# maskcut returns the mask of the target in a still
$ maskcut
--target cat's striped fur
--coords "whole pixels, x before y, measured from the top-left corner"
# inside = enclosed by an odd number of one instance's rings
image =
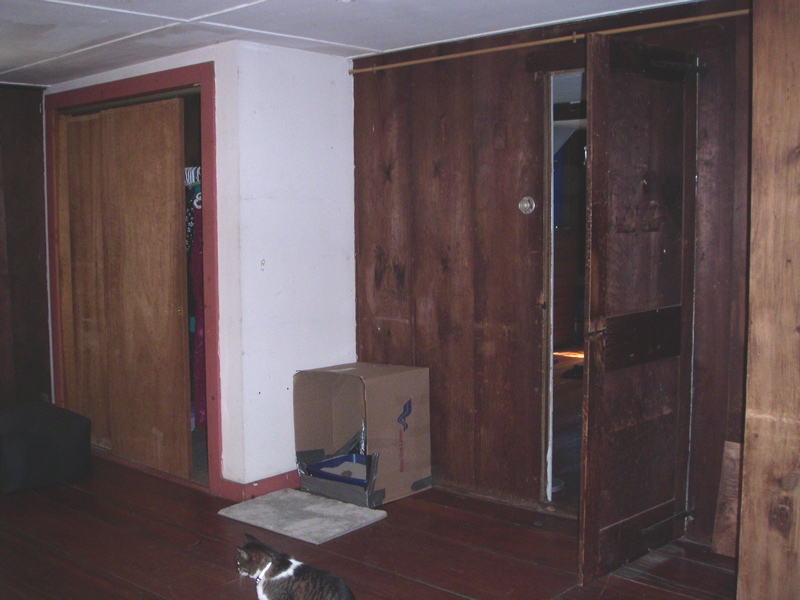
[[[237,558],[238,573],[255,579],[259,600],[355,600],[351,591],[341,578],[327,571],[301,562],[284,553],[279,552],[246,533],[246,544],[238,549]]]

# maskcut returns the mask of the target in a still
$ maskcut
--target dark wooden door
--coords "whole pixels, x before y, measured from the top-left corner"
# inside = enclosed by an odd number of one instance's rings
[[[539,501],[541,492],[542,454],[543,251],[541,196],[544,172],[541,150],[545,109],[544,77],[525,68],[527,52],[508,52],[356,76],[356,208],[358,357],[365,362],[395,362],[429,367],[431,380],[431,429],[434,478],[437,484],[502,499]],[[534,196],[540,204],[532,214],[522,214],[517,206],[524,196]]]
[[[679,536],[685,525],[691,372],[693,273],[696,72],[692,58],[682,53],[647,47],[606,36],[589,36],[587,70],[589,144],[587,218],[588,274],[587,375],[584,402],[582,485],[580,536],[582,581],[587,582]]]
[[[544,131],[545,78],[541,74],[529,72],[521,54],[515,61],[496,54],[475,58],[473,154],[474,205],[473,210],[474,244],[473,296],[474,302],[475,436],[475,490],[504,498],[538,502],[542,495],[543,367],[545,346],[543,342],[544,291],[543,286],[543,211],[541,194],[544,172],[541,148]],[[530,212],[521,212],[520,201],[524,198],[535,199],[537,206]]]

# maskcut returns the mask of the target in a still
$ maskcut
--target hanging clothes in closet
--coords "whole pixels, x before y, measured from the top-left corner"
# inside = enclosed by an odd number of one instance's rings
[[[185,169],[186,209],[186,233],[188,280],[190,351],[191,371],[192,429],[205,427],[207,419],[206,406],[205,357],[204,338],[203,240],[201,167],[189,167]]]

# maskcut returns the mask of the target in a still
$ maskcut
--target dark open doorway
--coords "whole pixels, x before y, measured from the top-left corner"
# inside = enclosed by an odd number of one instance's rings
[[[546,269],[549,284],[548,341],[552,357],[550,368],[548,404],[550,433],[549,494],[546,498],[554,506],[572,515],[577,515],[580,498],[581,426],[581,411],[583,392],[585,261],[585,210],[586,188],[585,156],[586,146],[586,110],[585,77],[583,70],[552,74],[550,111],[551,117],[550,140],[551,156],[550,211],[547,229],[549,235],[550,259]]]

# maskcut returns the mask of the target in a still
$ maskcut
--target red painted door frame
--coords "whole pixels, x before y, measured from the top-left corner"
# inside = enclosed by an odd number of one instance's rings
[[[217,215],[215,89],[214,63],[208,62],[62,92],[45,96],[48,194],[47,198],[51,315],[52,320],[53,376],[56,403],[62,403],[64,395],[64,376],[60,351],[60,324],[58,277],[57,235],[55,218],[58,201],[54,170],[55,126],[57,116],[60,112],[112,101],[126,100],[199,86],[200,94],[201,160],[203,170],[204,256],[204,281],[207,400],[209,494],[220,496],[239,496],[238,492],[231,489],[232,482],[223,480],[221,466],[221,396],[219,350],[219,298],[217,248]]]

